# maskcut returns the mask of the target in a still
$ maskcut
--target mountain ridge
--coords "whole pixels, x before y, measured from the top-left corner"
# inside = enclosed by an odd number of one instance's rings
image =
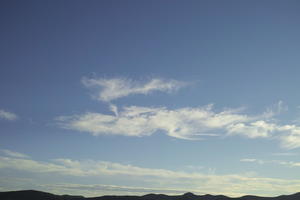
[[[196,195],[189,192],[182,195],[176,195],[154,194],[148,194],[141,196],[129,196],[131,195],[126,196],[108,195],[96,197],[89,197],[70,195],[58,195],[46,192],[34,190],[21,190],[19,191],[14,191],[0,192],[0,199],[3,200],[300,200],[300,192],[295,194],[287,195],[282,195],[274,197],[265,197],[249,195],[244,196],[240,197],[230,197],[222,195],[212,195],[208,194],[202,195]]]

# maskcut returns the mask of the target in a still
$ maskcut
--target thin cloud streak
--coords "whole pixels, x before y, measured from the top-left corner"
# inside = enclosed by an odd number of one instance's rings
[[[262,165],[263,164],[275,164],[284,166],[289,167],[300,167],[300,162],[287,161],[279,160],[265,160],[250,158],[245,158],[240,160],[242,162],[248,162],[257,163]]]
[[[0,151],[4,153],[6,155],[11,157],[22,158],[29,158],[29,156],[28,155],[17,152],[12,151],[7,149],[0,149]]]
[[[164,107],[139,107],[135,106],[125,107],[116,116],[110,115],[106,115],[99,113],[86,113],[81,115],[69,116],[61,116],[56,119],[63,128],[86,132],[88,132],[96,136],[105,134],[112,135],[137,136],[149,136],[160,131],[164,132],[169,136],[182,139],[201,139],[206,136],[217,136],[219,130],[223,129],[232,124],[240,122],[246,122],[252,120],[257,117],[252,117],[245,115],[239,113],[239,110],[232,109],[228,109],[218,113],[214,112],[212,104],[204,107],[192,108],[189,107],[180,109],[170,110]]]
[[[8,120],[9,121],[13,121],[18,119],[18,116],[14,113],[3,110],[0,110],[0,119]]]
[[[166,92],[170,93],[184,87],[187,83],[175,80],[170,80],[158,79],[159,78],[149,80],[148,82],[134,81],[132,79],[120,78],[107,79],[103,78],[97,78],[99,79],[83,77],[82,82],[85,87],[95,89],[95,93],[94,96],[97,100],[107,102],[120,98],[135,94],[141,94],[146,95],[151,93],[155,91]]]
[[[260,177],[256,177],[246,174],[242,174],[214,175],[195,172],[176,171],[165,169],[146,168],[130,165],[105,161],[85,160],[57,159],[51,160],[47,162],[43,162],[31,159],[4,157],[0,156],[0,169],[5,169],[16,170],[25,172],[38,173],[46,175],[59,174],[60,176],[68,176],[77,177],[81,179],[87,177],[112,177],[117,178],[127,177],[126,180],[130,179],[144,181],[145,181],[152,186],[147,188],[136,188],[133,186],[116,187],[112,186],[99,186],[99,185],[87,186],[77,185],[65,186],[65,189],[70,189],[75,188],[84,190],[93,191],[97,188],[109,188],[113,191],[117,192],[121,190],[132,192],[142,192],[147,193],[156,185],[160,185],[160,188],[154,189],[172,193],[176,191],[178,187],[182,190],[190,191],[204,191],[212,194],[216,194],[216,192],[228,195],[237,196],[247,193],[250,194],[265,194],[265,192],[272,192],[272,194],[292,193],[297,191],[300,186],[300,181],[298,180]]]
[[[65,183],[61,184],[52,184],[44,185],[42,186],[48,189],[57,191],[61,190],[65,190],[70,192],[73,193],[75,192],[81,194],[85,194],[89,196],[93,197],[101,195],[108,195],[117,194],[122,195],[126,194],[135,195],[140,195],[152,193],[169,194],[175,195],[176,194],[182,194],[188,192],[187,190],[177,189],[168,188],[142,187],[129,186],[117,185],[94,184],[68,184]],[[79,192],[77,191],[81,191],[81,193]],[[193,192],[195,191],[190,191]]]
[[[110,108],[115,115],[109,115],[100,113],[90,112],[82,114],[70,116],[60,116],[55,119],[61,127],[67,129],[90,133],[95,136],[104,135],[113,135],[134,136],[139,137],[152,135],[159,132],[162,132],[171,137],[190,140],[200,140],[212,136],[243,136],[251,139],[260,138],[274,138],[280,141],[281,148],[291,149],[300,147],[300,127],[288,124],[284,125],[276,124],[273,119],[274,113],[278,111],[268,110],[259,115],[250,116],[243,112],[243,109],[225,109],[219,112],[214,111],[212,104],[202,107],[188,107],[171,110],[164,107],[145,107],[131,106],[118,109],[116,105],[111,104]],[[281,102],[279,105],[282,106]]]
[[[111,115],[93,112],[69,116],[60,116],[55,119],[62,128],[90,133],[95,136],[102,135],[112,135],[135,136],[141,137],[151,135],[158,132],[163,132],[169,136],[181,139],[194,140],[200,140],[206,137],[227,136],[240,135],[251,139],[260,138],[275,138],[280,141],[281,148],[292,149],[300,147],[300,127],[292,124],[282,125],[274,123],[274,116],[278,115],[289,108],[281,101],[269,107],[261,115],[252,116],[242,113],[243,109],[225,109],[220,112],[215,112],[212,104],[202,107],[187,107],[171,110],[164,107],[143,107],[133,106],[125,107],[121,110],[114,104],[109,102],[113,100],[135,94],[148,94],[154,91],[172,92],[188,84],[175,80],[152,79],[147,82],[134,81],[130,79],[120,78],[109,79],[101,78],[88,78],[84,77],[81,82],[88,88],[92,88],[96,89],[95,98],[101,101],[108,102],[110,110],[115,114]]]

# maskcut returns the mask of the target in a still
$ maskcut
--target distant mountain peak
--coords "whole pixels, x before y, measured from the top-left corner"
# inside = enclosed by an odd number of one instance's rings
[[[182,195],[184,196],[196,196],[196,195],[190,192],[187,192]]]

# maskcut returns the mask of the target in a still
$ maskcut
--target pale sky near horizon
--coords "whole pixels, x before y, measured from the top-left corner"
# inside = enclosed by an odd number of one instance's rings
[[[140,195],[150,193],[181,194],[188,191],[197,194],[222,194],[231,196],[252,195],[271,196],[300,192],[300,97],[299,93],[300,55],[300,2],[295,0],[238,1],[204,0],[168,0],[160,1],[116,0],[104,1],[55,0],[33,1],[1,0],[0,5],[0,168],[0,191],[32,189],[56,193],[95,196],[110,194],[125,195]]]

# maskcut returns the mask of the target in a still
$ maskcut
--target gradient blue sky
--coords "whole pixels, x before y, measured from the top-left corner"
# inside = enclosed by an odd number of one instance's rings
[[[281,1],[219,1],[215,0],[199,1],[156,0],[150,1],[77,1],[29,1],[1,0],[0,5],[0,162],[0,190],[36,189],[61,194],[65,193],[92,196],[108,194],[130,194],[139,195],[149,193],[179,194],[189,191],[199,194],[208,193],[235,196],[250,194],[270,196],[300,192],[300,97],[299,93],[300,55],[300,2],[295,0]]]

